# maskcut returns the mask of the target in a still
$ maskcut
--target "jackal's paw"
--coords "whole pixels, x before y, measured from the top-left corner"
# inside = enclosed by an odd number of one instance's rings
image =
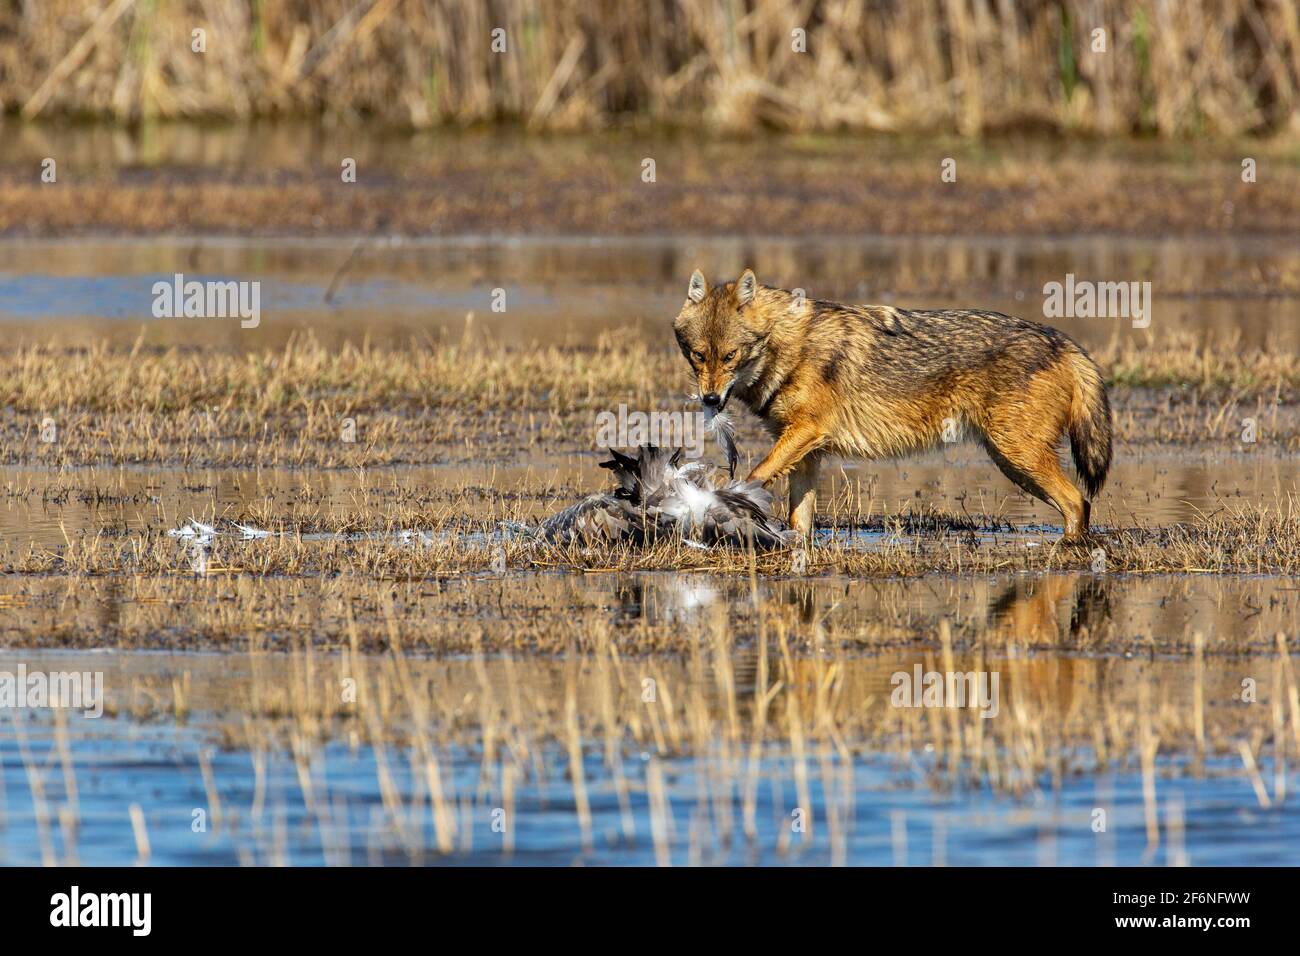
[[[1104,546],[1104,538],[1098,532],[1090,530],[1064,534],[1058,541],[1056,547],[1066,551],[1087,554],[1099,547]]]

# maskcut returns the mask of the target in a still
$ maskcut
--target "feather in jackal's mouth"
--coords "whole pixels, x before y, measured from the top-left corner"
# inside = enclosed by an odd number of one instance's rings
[[[735,438],[735,423],[725,412],[734,381],[725,388],[717,406],[704,405],[701,396],[697,394],[689,397],[700,404],[704,413],[706,431],[714,437],[726,455],[729,477],[734,478],[736,465],[738,461],[738,448]]]
[[[730,395],[738,380],[734,379],[723,389],[716,406],[711,409],[716,413],[724,411],[728,403]],[[708,411],[710,407],[704,404],[702,393],[697,392],[688,396],[689,400],[696,401]]]
[[[719,414],[724,411],[729,401],[730,395],[737,381],[734,378],[722,391],[716,410]]]

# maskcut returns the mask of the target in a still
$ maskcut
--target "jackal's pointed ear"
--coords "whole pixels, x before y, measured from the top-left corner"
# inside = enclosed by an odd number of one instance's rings
[[[703,273],[698,269],[693,271],[688,288],[688,298],[692,301],[698,303],[702,302],[709,291],[709,287],[706,279]]]
[[[746,269],[736,283],[736,299],[741,306],[747,304],[754,298],[758,285],[756,277],[752,269]]]

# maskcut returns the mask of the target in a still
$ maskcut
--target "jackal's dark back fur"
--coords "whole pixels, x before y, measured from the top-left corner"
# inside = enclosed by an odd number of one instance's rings
[[[1027,387],[1034,376],[1050,370],[1058,363],[1087,357],[1082,348],[1063,332],[1042,324],[989,310],[909,310],[877,306],[848,306],[816,299],[809,328],[825,327],[829,333],[810,335],[810,341],[821,341],[822,376],[831,386],[853,381],[888,380],[901,396],[917,401],[959,386],[977,371],[988,387],[1009,396]],[[1100,492],[1108,471],[1112,452],[1111,413],[1105,389],[1097,389],[1093,406],[1068,429],[1074,462],[1090,498]],[[862,349],[854,346],[864,326],[870,328],[873,347]]]

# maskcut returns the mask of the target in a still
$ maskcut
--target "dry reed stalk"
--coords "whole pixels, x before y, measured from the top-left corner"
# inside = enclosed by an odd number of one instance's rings
[[[602,126],[627,120],[744,130],[929,130],[946,127],[968,136],[999,129],[1050,127],[1112,134],[1138,131],[1170,136],[1285,129],[1295,115],[1300,77],[1300,28],[1294,5],[1260,0],[1191,0],[1152,7],[1141,0],[1062,0],[1061,4],[813,0],[799,6],[763,1],[742,10],[729,0],[589,7],[578,0],[536,0],[485,4],[478,0],[261,0],[207,0],[197,12],[190,4],[143,5],[117,0],[100,11],[71,0],[49,0],[0,14],[0,105],[36,113],[99,115],[126,121],[151,116],[240,118],[298,113],[350,120],[363,115],[411,127],[508,121],[555,129]],[[197,24],[210,34],[208,53],[193,53],[190,34]],[[1106,53],[1093,52],[1093,30],[1106,29]],[[504,30],[505,52],[492,49],[495,29]]]
[[[212,832],[217,833],[221,831],[223,817],[221,800],[215,782],[211,761],[211,755],[207,749],[201,749],[198,756],[208,810],[208,815],[212,825]]]
[[[1274,785],[1273,802],[1280,807],[1284,803],[1286,796],[1287,773],[1286,764],[1286,743],[1285,732],[1286,722],[1284,697],[1286,684],[1284,659],[1280,656],[1274,660],[1270,713],[1272,718],[1272,732],[1274,767]]]
[[[565,696],[565,719],[567,748],[570,778],[584,847],[590,851],[592,844],[592,817],[587,791],[583,760],[582,738],[579,730],[575,678],[571,669]]]
[[[1264,809],[1270,808],[1272,803],[1258,766],[1252,746],[1246,740],[1238,741],[1238,750],[1260,807]]]
[[[671,865],[672,814],[670,801],[666,791],[662,768],[659,758],[652,756],[646,770],[646,784],[650,808],[650,826],[657,866],[666,867]]]
[[[1204,712],[1204,635],[1198,630],[1194,635],[1194,658],[1193,715],[1198,762],[1203,757],[1205,741]]]
[[[891,842],[893,865],[898,868],[907,866],[908,855],[906,816],[906,812],[900,809],[894,809],[890,811],[891,833]]]
[[[10,718],[13,724],[19,747],[20,758],[28,781],[29,790],[31,794],[38,839],[43,866],[50,867],[57,865],[57,858],[50,830],[51,811],[46,797],[43,773],[30,753],[27,732],[23,720],[15,715]]]
[[[1289,706],[1290,720],[1297,759],[1300,759],[1300,685],[1297,681],[1295,670],[1288,650],[1286,634],[1279,631],[1276,635],[1279,656],[1283,662],[1286,676],[1287,701]]]
[[[146,865],[151,857],[151,848],[144,814],[140,804],[132,802],[129,807],[129,815],[135,842],[137,857],[137,865]]]
[[[1151,710],[1150,685],[1144,673],[1138,691],[1138,718],[1139,750],[1147,841],[1146,853],[1150,855],[1159,847],[1160,839],[1155,771],[1155,762],[1160,740],[1153,728]]]

